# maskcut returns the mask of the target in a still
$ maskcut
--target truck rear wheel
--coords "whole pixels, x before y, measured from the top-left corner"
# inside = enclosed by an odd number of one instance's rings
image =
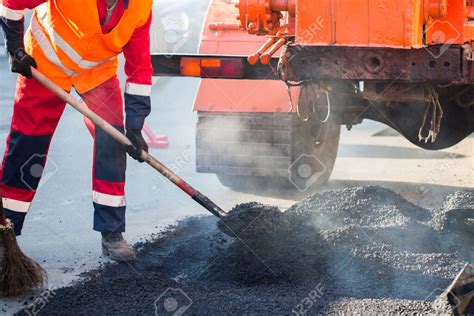
[[[228,115],[215,115],[212,120],[207,114],[199,117],[197,133],[197,164],[199,172],[215,173],[222,184],[233,189],[242,190],[253,190],[293,189],[304,192],[314,187],[326,184],[330,177],[336,160],[339,142],[340,126],[331,121],[327,123],[304,122],[294,114],[258,114],[259,118],[271,118],[272,124],[258,124],[259,120],[255,118],[255,113],[252,117],[235,115],[230,116],[234,123],[230,123]],[[226,133],[231,136],[226,147],[219,144],[223,139],[216,135],[225,135]],[[233,159],[222,151],[231,151],[236,148],[235,155],[240,157]],[[219,126],[220,130],[209,133],[210,125]],[[240,129],[238,133],[225,132],[233,126]],[[263,134],[267,135],[262,140],[258,136]],[[278,121],[282,116],[284,121]],[[239,120],[239,125],[234,121]]]

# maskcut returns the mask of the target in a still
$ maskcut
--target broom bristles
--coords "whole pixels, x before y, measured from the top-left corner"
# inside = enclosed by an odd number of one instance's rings
[[[47,278],[46,271],[37,263],[23,253],[18,245],[14,231],[13,226],[10,221],[6,220],[3,225],[0,226],[0,248],[3,248],[3,262],[0,283],[0,291],[2,295],[8,297],[21,296],[27,294],[37,287],[43,285]]]

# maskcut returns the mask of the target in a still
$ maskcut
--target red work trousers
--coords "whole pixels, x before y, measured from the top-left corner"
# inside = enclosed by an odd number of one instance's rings
[[[16,235],[21,234],[23,224],[36,192],[41,187],[41,181],[48,158],[48,152],[52,138],[64,110],[66,104],[34,79],[27,79],[22,76],[18,76],[13,115],[10,133],[7,139],[7,146],[0,171],[0,186],[6,216],[14,223]],[[106,134],[99,128],[92,128],[91,132],[94,138],[94,152],[92,193],[94,209],[94,230],[102,232],[125,231],[125,191],[126,151],[122,146]],[[124,131],[123,99],[118,78],[113,77],[99,86],[81,96],[84,102],[95,112],[119,130]],[[85,159],[79,151],[76,159]]]

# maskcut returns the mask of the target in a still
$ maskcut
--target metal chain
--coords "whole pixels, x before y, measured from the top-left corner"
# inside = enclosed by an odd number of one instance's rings
[[[441,123],[444,113],[441,105],[439,101],[439,96],[435,89],[431,85],[425,88],[427,92],[428,96],[428,103],[425,110],[423,120],[421,126],[419,130],[418,137],[420,142],[424,141],[426,143],[431,140],[431,144],[435,142],[439,133],[441,129]],[[428,116],[431,110],[430,130],[426,136],[423,135],[423,131],[426,127]]]
[[[289,98],[290,108],[288,112],[289,113],[293,112],[294,107],[295,109],[294,103],[293,96],[291,92],[291,88],[294,87],[299,87],[305,84],[306,81],[295,82],[291,82],[287,78],[287,66],[288,62],[287,57],[287,52],[289,45],[292,41],[288,41],[286,45],[282,48],[279,59],[277,73],[279,77],[279,79],[283,81],[286,85],[287,87],[287,91]]]
[[[331,115],[331,105],[328,90],[321,87],[318,88],[318,90],[315,90],[315,85],[311,83],[312,89],[314,94],[312,100],[316,100],[316,96],[319,100],[320,96],[320,91],[323,90],[326,96],[327,109],[327,113],[326,117],[322,120],[320,119],[319,114],[319,109],[317,109],[317,103],[316,106],[316,110],[313,103],[313,110],[316,114],[317,113],[316,117],[319,122],[322,123],[327,123]]]

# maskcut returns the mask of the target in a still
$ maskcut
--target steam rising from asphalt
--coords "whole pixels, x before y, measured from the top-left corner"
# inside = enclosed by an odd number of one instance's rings
[[[356,296],[357,291],[366,292],[377,287],[377,295],[422,300],[436,287],[444,288],[462,267],[466,260],[472,260],[473,254],[465,235],[439,230],[431,224],[434,216],[431,211],[411,203],[389,190],[379,187],[367,187],[347,189],[316,194],[296,204],[286,211],[282,219],[275,221],[263,216],[254,216],[246,232],[235,239],[216,257],[211,257],[209,268],[204,278],[216,278],[220,280],[224,277],[237,282],[251,283],[291,281],[296,282],[306,282],[310,280],[324,280],[335,283],[345,295]],[[232,266],[226,272],[222,275],[224,266]],[[261,212],[268,212],[269,207],[261,207]]]

